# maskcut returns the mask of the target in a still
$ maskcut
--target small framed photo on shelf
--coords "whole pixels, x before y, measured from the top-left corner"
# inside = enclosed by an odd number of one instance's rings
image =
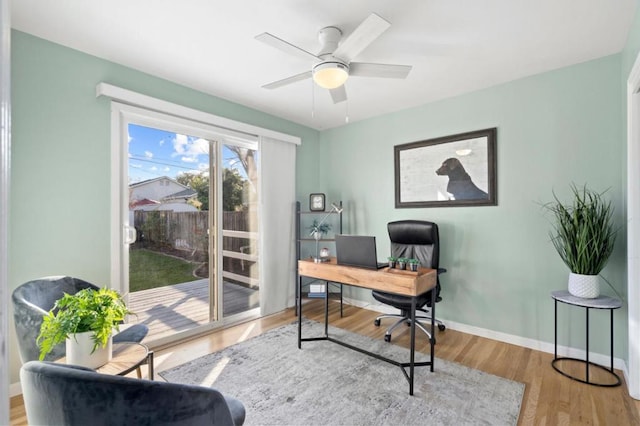
[[[309,206],[309,210],[312,211],[325,211],[325,194],[321,193],[312,193],[311,195],[310,193]]]

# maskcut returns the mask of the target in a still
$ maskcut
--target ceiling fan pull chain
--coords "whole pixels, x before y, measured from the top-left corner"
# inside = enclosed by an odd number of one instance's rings
[[[349,117],[348,102],[349,104],[348,98],[345,102],[345,123],[349,123]]]
[[[311,104],[312,102],[311,109],[311,117],[312,119],[315,118],[315,90],[313,82],[311,84]]]

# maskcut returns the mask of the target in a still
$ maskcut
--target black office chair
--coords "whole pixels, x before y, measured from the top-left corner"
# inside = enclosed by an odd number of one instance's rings
[[[420,260],[420,266],[438,270],[436,288],[418,297],[416,305],[416,310],[424,313],[426,315],[416,315],[416,326],[424,332],[431,339],[430,331],[421,324],[420,320],[431,320],[430,312],[431,302],[431,292],[436,291],[436,302],[441,302],[439,275],[447,270],[439,267],[439,240],[438,225],[432,222],[413,220],[402,220],[388,223],[388,231],[391,243],[391,255],[395,257],[414,258]],[[376,290],[372,292],[373,297],[380,302],[394,307],[400,310],[401,314],[386,314],[378,316],[374,322],[374,326],[380,326],[382,318],[400,318],[397,322],[387,329],[384,340],[390,343],[392,331],[401,324],[411,325],[410,315],[411,305],[411,298],[406,296],[398,295]],[[434,318],[439,330],[444,331],[446,327],[442,321]]]

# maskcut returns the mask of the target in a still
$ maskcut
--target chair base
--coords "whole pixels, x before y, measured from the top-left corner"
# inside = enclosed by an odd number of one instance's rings
[[[382,318],[398,318],[398,321],[388,328],[384,338],[386,342],[390,342],[392,333],[400,324],[406,324],[407,326],[406,330],[411,324],[411,320],[408,314],[404,313],[400,314],[384,314],[377,317],[374,321],[374,326],[380,326]],[[425,333],[430,340],[433,338],[435,345],[435,338],[420,321],[426,321],[431,322],[431,317],[428,311],[421,310],[419,311],[424,312],[428,315],[416,315],[416,327]],[[434,321],[440,331],[444,331],[446,328],[445,324],[441,321],[435,318]]]

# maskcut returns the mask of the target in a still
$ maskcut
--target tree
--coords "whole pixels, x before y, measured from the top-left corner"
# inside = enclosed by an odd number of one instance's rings
[[[223,211],[236,211],[242,208],[243,204],[243,190],[245,181],[244,180],[236,169],[225,168],[223,174]]]
[[[198,200],[201,204],[199,208],[204,211],[209,211],[209,175],[202,173],[181,173],[175,179],[181,184],[187,186],[196,191]]]
[[[243,190],[246,182],[237,170],[225,168],[223,172],[223,211],[235,211],[242,208],[244,199],[243,194]],[[181,184],[189,187],[197,192],[197,200],[201,203],[200,210],[209,211],[209,178],[208,174],[202,173],[182,173],[175,178]]]

